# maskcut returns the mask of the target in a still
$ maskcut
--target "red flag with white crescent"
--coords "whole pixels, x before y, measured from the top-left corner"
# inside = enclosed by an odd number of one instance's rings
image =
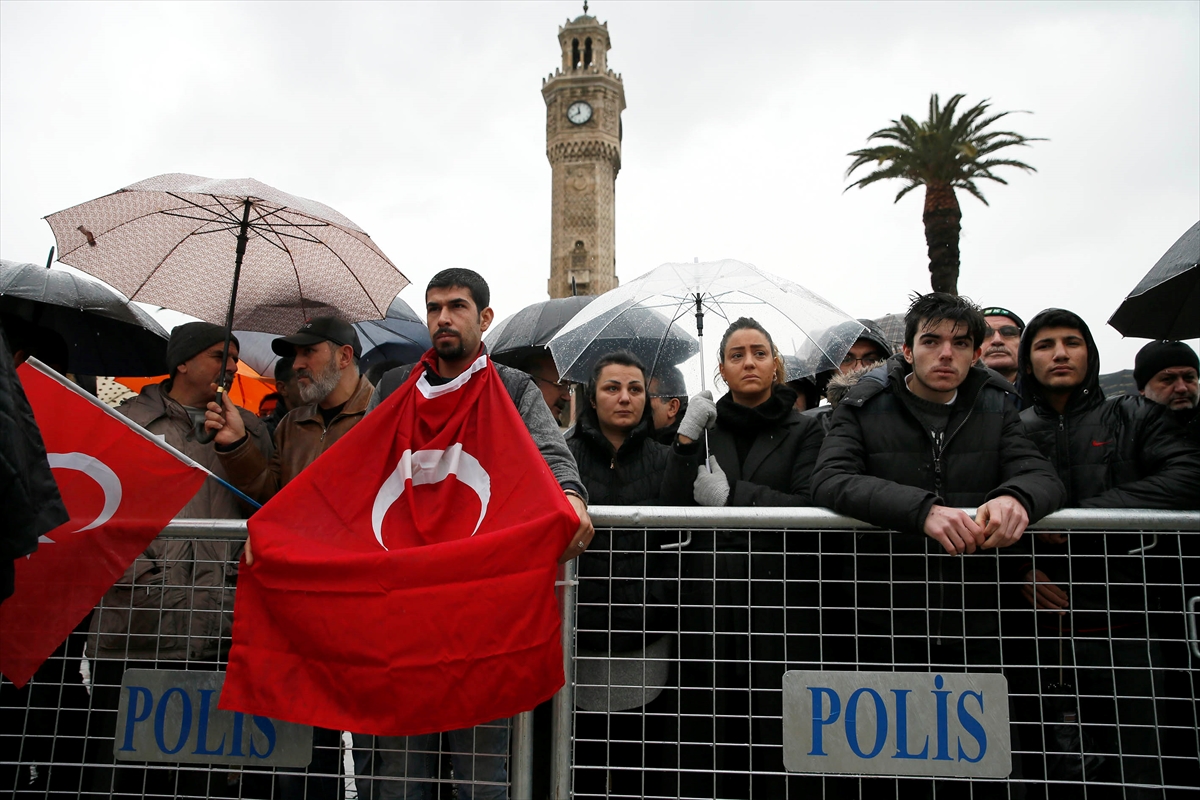
[[[530,710],[564,685],[559,611],[554,589],[558,558],[579,523],[486,354],[450,383],[432,386],[425,373],[431,350],[409,380],[265,505],[249,522],[254,564],[240,568],[231,654],[220,702],[222,708],[340,730],[381,735],[407,735],[463,728]]]
[[[17,370],[43,439],[56,482],[71,519],[40,538],[37,552],[15,561],[15,593],[0,606],[0,672],[20,688],[195,493],[208,475],[201,467],[50,370],[30,360]]]

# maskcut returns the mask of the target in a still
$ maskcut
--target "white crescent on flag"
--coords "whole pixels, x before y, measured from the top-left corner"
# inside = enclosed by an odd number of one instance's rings
[[[98,527],[109,521],[117,511],[122,498],[122,487],[120,479],[112,469],[95,457],[79,452],[70,453],[47,453],[47,459],[50,467],[80,471],[92,478],[100,487],[104,495],[104,504],[98,516],[88,525],[78,528],[75,532],[87,531]]]
[[[403,494],[406,484],[410,479],[414,486],[433,484],[444,480],[453,473],[459,482],[471,488],[479,497],[481,504],[481,512],[471,535],[477,532],[487,512],[491,491],[490,476],[477,459],[464,451],[459,442],[444,450],[406,450],[402,455],[394,471],[384,482],[377,493],[372,510],[372,528],[378,543],[387,550],[382,538],[382,523],[387,511]]]

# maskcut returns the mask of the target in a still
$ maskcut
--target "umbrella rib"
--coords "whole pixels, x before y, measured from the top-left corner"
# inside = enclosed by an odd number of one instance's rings
[[[197,231],[193,231],[187,235],[183,237],[176,243],[169,248],[167,252],[149,271],[141,282],[130,296],[129,300],[133,300],[134,296],[142,290],[155,274],[183,243],[187,241]],[[201,224],[208,224],[212,220],[206,220]]]
[[[215,203],[222,209],[223,213],[211,212],[212,206],[203,205],[173,192],[166,192],[167,195],[173,197],[189,206],[193,208],[207,210],[214,214],[214,218],[224,218],[233,221],[239,221],[233,210],[225,204],[219,196],[210,194],[206,194],[207,197],[212,197]],[[167,213],[173,210],[163,210],[163,213]]]
[[[329,247],[319,240],[315,240],[317,244],[324,246],[329,253],[340,262],[353,279],[367,299],[380,315],[381,319],[386,317],[386,309],[380,309],[373,299],[361,280],[342,256],[335,250]],[[269,222],[265,222],[276,235],[280,235]],[[300,284],[300,278],[299,271],[295,270],[298,287]],[[304,302],[304,295],[302,288],[300,294],[302,305]],[[343,230],[340,226],[330,226]],[[291,256],[291,252],[285,248],[286,252]],[[292,257],[293,268],[296,262]],[[313,219],[310,215],[303,215]]]

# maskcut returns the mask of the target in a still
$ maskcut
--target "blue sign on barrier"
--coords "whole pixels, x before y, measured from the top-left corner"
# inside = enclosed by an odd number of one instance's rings
[[[802,772],[887,775],[1006,777],[1012,771],[1007,681],[1001,673],[939,673],[790,671],[784,675],[783,694],[784,763],[788,770]]]
[[[117,760],[303,767],[311,761],[312,728],[262,716],[223,711],[217,708],[225,673],[212,671],[150,670],[132,669],[123,675],[114,750]]]

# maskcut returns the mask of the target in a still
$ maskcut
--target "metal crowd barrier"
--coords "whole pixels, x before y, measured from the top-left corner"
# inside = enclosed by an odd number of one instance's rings
[[[1027,535],[1065,533],[1071,591],[1107,597],[1120,609],[1099,613],[1106,629],[1046,634],[1058,616],[1020,606],[1021,570],[1052,566],[1041,550],[1009,549],[994,557],[995,600],[984,598],[997,629],[948,624],[921,604],[936,590],[967,597],[970,579],[956,573],[937,580],[881,579],[861,571],[867,563],[904,563],[920,572],[977,558],[891,553],[888,534],[822,509],[592,507],[598,537],[586,555],[565,567],[561,584],[566,685],[551,703],[548,747],[535,748],[534,714],[521,714],[511,722],[508,794],[512,797],[825,797],[1155,797],[1200,794],[1196,700],[1200,666],[1197,608],[1200,598],[1200,512],[1063,510],[1032,527]],[[244,720],[184,742],[201,724],[204,681],[220,673],[223,657],[130,659],[128,666],[191,672],[194,709],[181,716],[183,690],[147,678],[124,692],[111,666],[88,658],[89,679],[79,674],[85,631],[77,631],[24,690],[0,683],[0,791],[20,798],[137,796],[279,797],[289,776],[294,797],[396,797],[397,780],[379,774],[381,756],[404,759],[392,743],[352,750],[345,734],[313,742],[329,758],[306,773],[292,766],[255,767],[251,754],[309,748],[284,727]],[[159,538],[213,543],[242,539],[247,528],[242,520],[174,520]],[[434,740],[420,756],[434,762],[431,797],[452,797],[456,769],[449,742]],[[123,760],[113,737],[135,754],[142,745],[161,751],[154,762]],[[219,748],[246,757],[206,764],[203,754]],[[1008,703],[983,701],[1005,685]],[[100,612],[134,614],[133,604]],[[181,601],[161,593],[164,609]],[[967,665],[942,656],[960,651]],[[222,600],[211,614],[231,613]],[[1131,564],[1141,581],[1126,581]]]

